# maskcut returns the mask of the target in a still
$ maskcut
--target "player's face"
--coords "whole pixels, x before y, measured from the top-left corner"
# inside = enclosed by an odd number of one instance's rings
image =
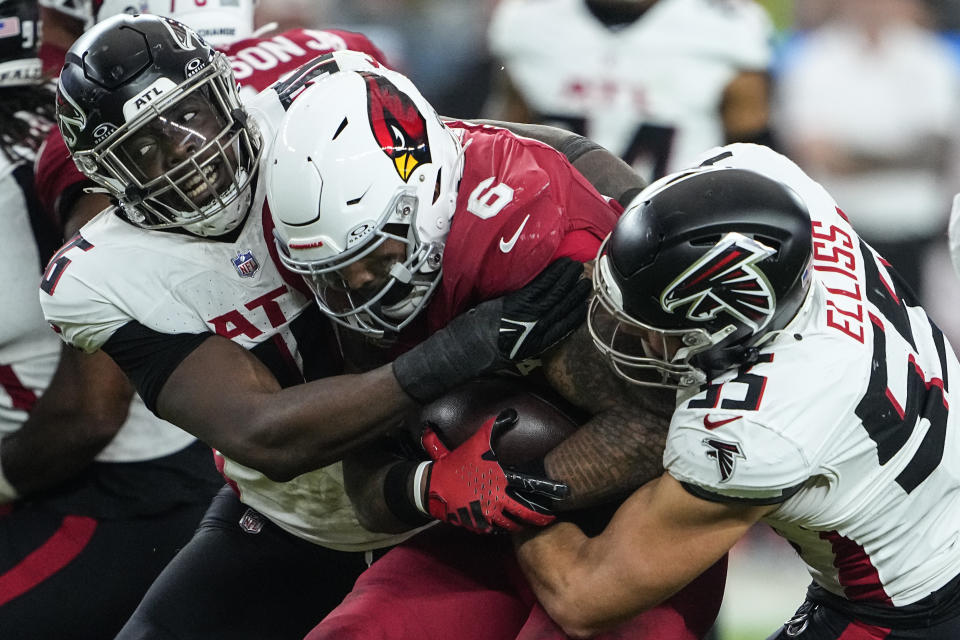
[[[369,298],[381,290],[390,278],[390,272],[394,265],[403,263],[406,259],[407,245],[397,240],[387,239],[375,250],[363,258],[354,262],[336,272],[351,292],[359,293],[361,298]]]
[[[683,344],[680,338],[676,336],[667,336],[659,332],[652,330],[648,330],[638,327],[625,328],[625,332],[632,331],[640,338],[644,352],[646,356],[669,362],[671,361]]]
[[[233,180],[228,166],[236,166],[236,155],[231,147],[223,150],[230,164],[224,162],[217,144],[209,145],[227,125],[224,119],[200,93],[193,93],[163,111],[121,143],[120,149],[128,161],[129,168],[145,183],[170,172],[168,176],[189,199],[200,206],[206,205],[216,197],[216,192],[225,189]],[[175,209],[183,208],[183,200],[174,189],[157,198]],[[192,157],[193,161],[176,171],[171,171]]]

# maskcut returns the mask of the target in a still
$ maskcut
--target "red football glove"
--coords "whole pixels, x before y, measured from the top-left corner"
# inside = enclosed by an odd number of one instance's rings
[[[504,469],[500,464],[492,447],[492,441],[518,421],[517,411],[509,409],[488,420],[469,438],[452,451],[448,450],[431,427],[427,425],[422,436],[422,445],[433,461],[427,481],[426,491],[429,514],[435,518],[480,533],[490,533],[496,530],[517,531],[525,525],[544,526],[556,519],[545,508],[537,504],[530,494],[536,494],[558,500],[566,495],[567,488],[564,484]]]

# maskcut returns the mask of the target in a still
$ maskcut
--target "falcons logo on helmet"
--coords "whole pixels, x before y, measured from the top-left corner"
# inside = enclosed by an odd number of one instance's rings
[[[425,119],[411,98],[402,92],[392,83],[384,77],[361,72],[366,81],[368,90],[368,109],[371,126],[375,139],[385,154],[390,157],[398,174],[405,183],[416,167],[422,164],[432,162],[427,135],[427,127]]]
[[[707,438],[701,442],[710,449],[705,453],[708,458],[714,459],[717,463],[720,475],[720,482],[727,482],[733,474],[735,467],[736,458],[746,459],[738,444]]]
[[[769,322],[774,313],[776,301],[772,288],[757,263],[775,254],[775,250],[738,233],[728,233],[708,252],[687,269],[662,292],[660,302],[663,309],[672,313],[675,309],[688,305],[686,316],[693,321],[706,322],[716,317],[721,312],[725,312],[751,327],[755,333]]]

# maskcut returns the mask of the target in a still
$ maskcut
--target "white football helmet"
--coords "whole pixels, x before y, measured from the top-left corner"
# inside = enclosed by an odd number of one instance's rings
[[[455,207],[462,166],[461,143],[406,76],[384,69],[373,71],[339,71],[318,80],[296,97],[283,119],[266,165],[267,197],[275,225],[275,238],[283,265],[303,276],[323,311],[341,325],[378,337],[404,328],[426,304],[440,279],[442,253]],[[367,288],[351,290],[339,271],[375,252],[390,239],[405,244],[405,260],[386,266],[384,276]]]
[[[174,19],[190,27],[214,47],[221,47],[243,38],[250,37],[254,30],[254,15],[256,0],[204,0],[200,2],[193,0],[92,0],[93,22],[100,22],[107,18],[120,13],[136,14],[154,14]]]

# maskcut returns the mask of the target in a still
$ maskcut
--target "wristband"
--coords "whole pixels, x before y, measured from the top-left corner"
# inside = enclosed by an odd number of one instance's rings
[[[418,510],[425,515],[430,516],[430,514],[423,502],[423,493],[420,489],[424,475],[430,472],[432,462],[426,461],[419,464],[415,473],[413,483],[414,503]]]
[[[383,489],[384,502],[387,508],[397,519],[406,524],[416,527],[421,526],[433,518],[423,511],[422,504],[422,493],[419,489],[419,483],[422,477],[421,469],[430,462],[420,463],[411,461],[397,463],[391,466],[385,475]],[[411,477],[413,481],[412,497],[410,493]]]
[[[2,462],[2,455],[0,455],[0,504],[6,504],[14,501],[19,497],[19,493],[16,488],[12,485],[3,473]]]

